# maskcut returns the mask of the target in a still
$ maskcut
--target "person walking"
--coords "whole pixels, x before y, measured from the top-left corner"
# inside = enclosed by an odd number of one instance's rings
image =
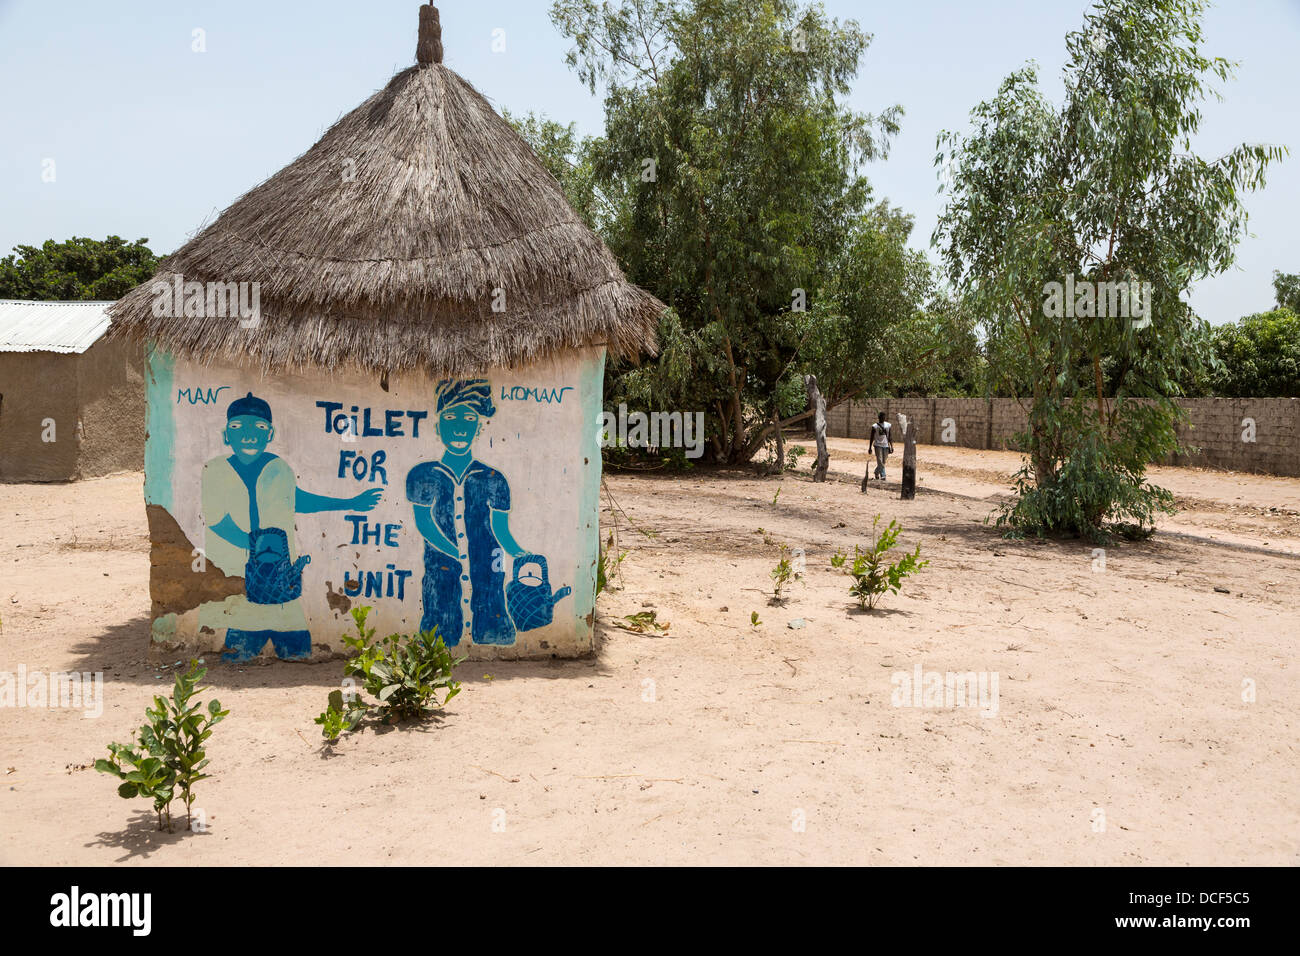
[[[877,463],[875,468],[874,477],[882,481],[886,480],[885,466],[888,455],[893,452],[891,433],[891,424],[886,421],[886,415],[883,411],[878,414],[878,421],[871,426],[870,443],[875,453]]]

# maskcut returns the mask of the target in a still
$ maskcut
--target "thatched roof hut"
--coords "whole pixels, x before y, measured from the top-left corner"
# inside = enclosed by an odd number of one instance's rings
[[[610,430],[601,404],[606,357],[652,351],[661,302],[626,281],[611,253],[582,222],[525,142],[465,81],[443,66],[437,12],[421,6],[417,64],[334,125],[312,149],[241,198],[111,309],[113,336],[152,343],[144,365],[146,421],[144,495],[150,530],[151,642],[169,653],[220,652],[232,664],[268,654],[297,661],[330,656],[356,602],[375,611],[369,622],[386,634],[432,633],[478,659],[583,655],[594,649],[602,437]]]
[[[386,87],[334,124],[314,147],[231,205],[217,220],[165,260],[155,281],[138,287],[112,306],[112,335],[153,342],[172,353],[200,361],[229,357],[260,364],[263,369],[347,364],[384,372],[420,369],[435,375],[462,375],[490,367],[515,367],[567,348],[603,343],[615,357],[653,351],[662,302],[627,282],[611,252],[583,223],[527,144],[471,85],[444,65],[436,8],[421,7],[417,65],[397,73]],[[222,316],[155,315],[154,283],[177,277],[200,283],[260,283],[260,323],[251,328]]]

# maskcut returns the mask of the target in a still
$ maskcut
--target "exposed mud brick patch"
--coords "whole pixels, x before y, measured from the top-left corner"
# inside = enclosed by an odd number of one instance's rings
[[[220,601],[229,596],[244,593],[244,578],[228,576],[208,561],[203,571],[194,571],[193,566],[195,548],[170,513],[160,506],[146,505],[151,545],[150,593],[154,620],[169,613],[184,613],[207,601]]]
[[[340,613],[347,613],[351,608],[351,599],[343,592],[342,588],[336,592],[331,581],[326,581],[326,596],[329,607],[333,610]]]

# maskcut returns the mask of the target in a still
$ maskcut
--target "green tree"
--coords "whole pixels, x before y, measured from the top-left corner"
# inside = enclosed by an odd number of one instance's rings
[[[923,254],[907,247],[913,218],[881,201],[851,223],[841,248],[829,257],[826,278],[806,315],[793,316],[800,345],[798,372],[815,374],[828,408],[868,393],[886,394],[909,378],[920,377],[922,367],[935,367],[938,316],[921,307],[933,290],[932,268]]]
[[[888,394],[903,396],[987,397],[995,394],[989,374],[984,342],[978,322],[963,300],[946,289],[937,289],[911,322],[913,344],[902,348],[903,355],[894,367],[895,376]],[[908,361],[907,351],[929,357],[919,362]]]
[[[12,254],[0,260],[0,298],[55,301],[94,300],[115,300],[140,283],[152,277],[159,261],[142,238],[131,244],[114,235],[103,240],[75,237],[63,242],[48,240],[40,246],[17,245]]]
[[[1278,308],[1288,308],[1294,313],[1300,313],[1300,274],[1288,274],[1278,271],[1274,271],[1273,283]]]
[[[800,315],[828,279],[827,265],[844,245],[870,194],[857,170],[858,163],[884,153],[902,112],[896,106],[874,116],[853,112],[842,104],[871,38],[854,22],[831,21],[818,6],[801,9],[789,0],[632,0],[601,5],[591,0],[556,0],[550,16],[573,45],[567,60],[594,92],[598,83],[605,88],[606,135],[593,144],[592,164],[599,190],[611,214],[603,233],[630,278],[673,307],[661,330],[662,353],[658,361],[635,370],[615,369],[610,389],[653,407],[705,410],[709,457],[724,462],[745,462],[763,445],[781,384],[798,356]]]
[[[1300,397],[1300,316],[1290,308],[1279,308],[1270,312],[1244,317],[1237,323],[1216,327],[1211,334],[1216,361],[1209,382],[1211,394],[1224,397]]]
[[[575,123],[563,124],[530,112],[521,117],[512,114],[507,109],[502,115],[528,143],[544,166],[559,183],[569,202],[589,227],[604,233],[604,224],[608,217],[608,200],[599,193],[592,166],[592,157],[596,142],[593,137],[578,138]]]
[[[1032,64],[1008,76],[995,97],[974,109],[970,135],[940,134],[938,164],[950,165],[949,203],[935,232],[954,286],[986,322],[991,370],[1028,409],[1027,462],[1018,478],[1016,503],[998,520],[1015,532],[1064,533],[1103,539],[1108,523],[1150,525],[1158,511],[1172,510],[1172,495],[1146,481],[1145,465],[1176,448],[1177,383],[1203,363],[1202,325],[1183,299],[1193,281],[1228,268],[1247,219],[1240,195],[1263,186],[1265,168],[1286,153],[1282,147],[1240,145],[1214,160],[1202,159],[1190,147],[1200,123],[1199,102],[1232,73],[1233,64],[1201,53],[1203,0],[1105,0],[1086,15],[1083,28],[1066,36],[1065,100],[1058,109],[1040,93]],[[1082,296],[1063,311],[1059,290],[1068,283],[1120,283],[1148,307],[1124,319],[1113,314],[1135,298],[1119,295],[1106,311]],[[1106,360],[1115,397],[1151,400],[1106,403]]]

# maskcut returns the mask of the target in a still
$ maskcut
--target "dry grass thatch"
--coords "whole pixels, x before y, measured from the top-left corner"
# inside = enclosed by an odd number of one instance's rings
[[[305,154],[236,201],[211,225],[162,262],[157,278],[135,288],[112,307],[112,335],[151,340],[171,351],[201,360],[222,357],[250,360],[267,369],[312,364],[333,367],[349,364],[376,370],[428,369],[429,373],[454,376],[529,362],[565,348],[599,342],[623,357],[654,351],[656,322],[664,307],[656,298],[627,282],[609,250],[580,220],[558,185],[519,136],[464,79],[442,65],[436,11],[421,15],[420,61],[339,121]],[[226,316],[155,315],[153,285],[178,274],[188,282],[259,282],[261,321],[254,329]]]

